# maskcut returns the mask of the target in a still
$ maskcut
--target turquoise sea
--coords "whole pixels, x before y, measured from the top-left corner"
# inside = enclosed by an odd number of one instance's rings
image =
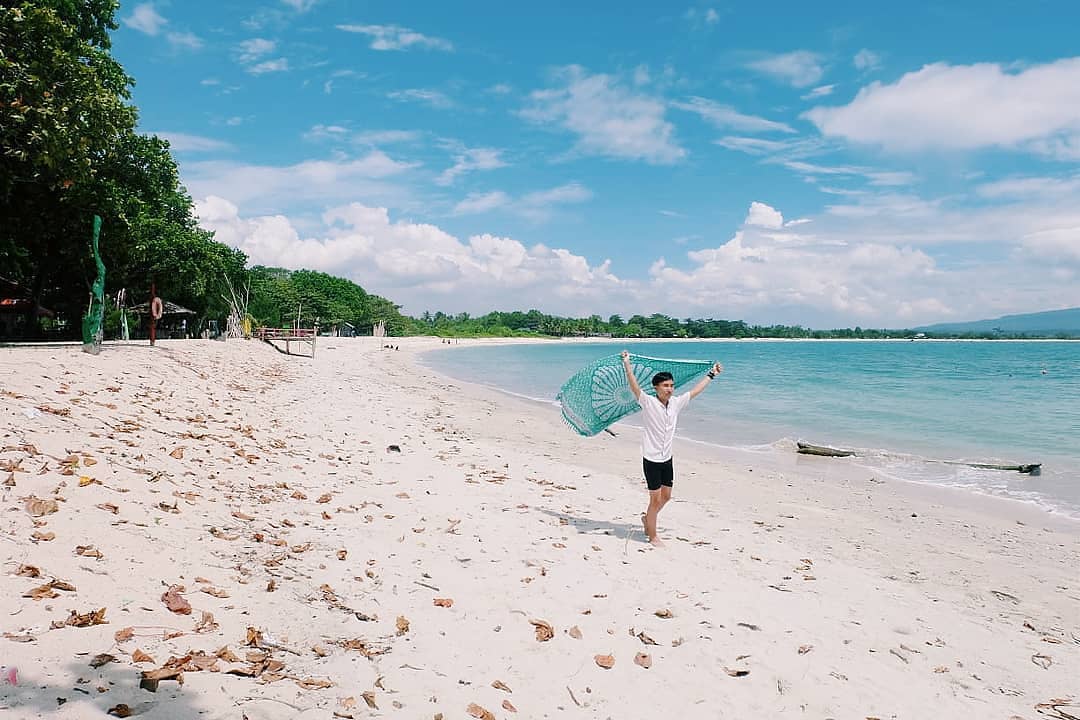
[[[721,446],[791,452],[795,440],[860,450],[859,462],[886,476],[954,486],[1034,502],[1054,511],[1080,517],[1080,342],[1058,341],[701,341],[644,342],[557,342],[491,346],[455,346],[425,354],[423,362],[444,374],[552,404],[562,382],[588,362],[623,349],[653,357],[720,360],[726,371],[680,420],[680,436]],[[1012,464],[1043,463],[1039,476],[947,464],[940,461],[968,461]]]

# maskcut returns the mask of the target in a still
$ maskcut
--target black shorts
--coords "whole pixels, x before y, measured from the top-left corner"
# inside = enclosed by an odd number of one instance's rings
[[[648,489],[651,491],[659,490],[662,486],[673,487],[673,462],[670,458],[666,461],[662,462],[654,462],[643,458],[643,470]]]

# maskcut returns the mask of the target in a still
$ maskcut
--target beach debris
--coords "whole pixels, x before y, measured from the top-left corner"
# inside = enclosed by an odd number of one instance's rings
[[[214,616],[212,613],[205,611],[201,611],[201,617],[195,626],[193,632],[197,634],[201,634],[214,631],[219,627],[219,624],[215,622]]]
[[[29,590],[22,595],[22,597],[30,598],[36,601],[58,597],[60,595],[55,590],[61,590],[69,592],[76,592],[75,586],[66,582],[54,579],[54,580]]]
[[[371,709],[378,709],[376,702],[375,693],[372,691],[364,691],[361,696],[367,706]]]
[[[35,578],[40,577],[40,569],[32,565],[20,564],[15,573],[16,576]]]
[[[751,672],[747,669],[740,668],[734,669],[724,666],[723,668],[726,674],[732,677],[746,677]]]
[[[117,658],[111,654],[103,653],[95,656],[92,659],[89,664],[91,668],[98,668],[113,662],[117,662]]]
[[[645,669],[651,668],[652,664],[651,656],[645,653],[638,652],[635,656],[634,663]]]
[[[910,661],[898,650],[895,648],[890,648],[889,652],[898,658],[906,664]]]
[[[742,622],[737,623],[737,627],[742,627],[754,631],[759,631],[762,629],[755,624]]]
[[[97,504],[95,507],[104,510],[113,514],[118,514],[119,507],[113,503],[107,503],[109,502]]]
[[[452,598],[434,598],[433,603],[434,606],[448,608],[452,607],[454,602]]]
[[[1033,707],[1038,713],[1059,720],[1080,720],[1080,705],[1070,698],[1053,698],[1046,702],[1037,704]],[[1066,712],[1063,708],[1069,709],[1071,712]]]
[[[496,680],[492,682],[492,687],[496,689],[502,690],[508,693],[512,693],[512,690],[504,683],[500,680]]]
[[[661,609],[654,612],[657,617],[663,619],[670,619],[674,617],[674,616],[670,609]]]
[[[658,646],[658,643],[643,631],[636,634],[636,636],[643,644],[647,645],[651,645]]]
[[[395,444],[392,444],[387,446],[386,450],[389,454],[389,452],[395,452],[400,453],[402,452],[400,446]]]
[[[813,650],[814,646],[811,644],[803,644],[805,645],[800,645],[797,651],[799,655],[803,655],[808,653]]]
[[[495,717],[492,713],[476,703],[470,703],[466,710],[470,716],[479,720],[495,720]]]
[[[126,704],[120,703],[107,710],[107,715],[113,716],[121,718],[126,718],[132,716],[134,713],[132,709]]]
[[[1015,605],[1019,605],[1020,601],[1017,597],[1008,593],[998,590],[990,590],[991,595],[1004,602],[1009,602]]]
[[[340,561],[345,561],[347,557],[347,550],[343,549],[339,549],[336,553],[337,559]]]
[[[103,607],[96,610],[92,610],[81,614],[74,610],[70,611],[69,615],[65,620],[59,621],[52,621],[51,628],[56,629],[68,626],[73,627],[90,627],[95,625],[104,624],[107,622],[104,618],[107,610]]]
[[[396,633],[398,636],[402,636],[409,632],[410,622],[405,616],[398,616],[396,620]]]
[[[533,619],[528,620],[535,628],[535,634],[537,642],[545,642],[551,640],[554,636],[554,629],[549,623],[543,620]]]
[[[191,614],[192,608],[190,604],[180,593],[184,592],[184,586],[178,585],[172,585],[161,595],[161,600],[171,612],[179,614]]]
[[[36,531],[31,534],[31,539],[35,541],[44,542],[50,541],[54,540],[56,536],[52,531],[48,532]]]
[[[59,508],[58,504],[56,500],[45,498],[38,498],[34,495],[26,499],[25,506],[26,511],[33,517],[39,517],[58,512]]]
[[[1032,662],[1045,670],[1050,668],[1053,663],[1052,658],[1044,654],[1038,653],[1031,656],[1031,660]]]
[[[517,711],[516,707],[508,700],[504,699],[501,704],[502,708],[510,712],[516,713]]]
[[[81,545],[75,547],[75,553],[80,556],[98,559],[104,558],[103,553],[92,545]]]
[[[598,666],[604,669],[610,669],[614,667],[615,663],[615,659],[613,655],[606,655],[598,654],[594,656],[594,660]]]
[[[575,625],[571,627],[568,631],[569,636],[573,638],[578,640],[582,639],[582,633],[579,627]]]
[[[185,446],[178,446],[169,453],[170,456],[178,460],[182,460],[184,456]]]
[[[126,642],[134,637],[134,627],[126,627],[117,631],[114,635],[114,639],[117,643]]]
[[[137,663],[153,663],[155,662],[154,658],[140,649],[137,648],[131,655],[132,662]]]

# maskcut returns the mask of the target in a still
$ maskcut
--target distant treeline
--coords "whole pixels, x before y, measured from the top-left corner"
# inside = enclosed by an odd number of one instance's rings
[[[697,319],[679,319],[661,314],[633,315],[626,319],[616,313],[605,319],[598,315],[581,318],[560,317],[531,310],[527,312],[493,312],[473,318],[467,312],[454,315],[426,312],[419,318],[411,319],[410,334],[431,334],[449,337],[508,337],[519,336],[643,338],[769,338],[814,339],[1016,339],[1043,337],[1039,335],[995,332],[945,333],[923,332],[911,329],[877,329],[860,327],[824,330],[816,330],[796,325],[749,325],[741,320]],[[1077,336],[1061,333],[1046,337],[1066,339]]]

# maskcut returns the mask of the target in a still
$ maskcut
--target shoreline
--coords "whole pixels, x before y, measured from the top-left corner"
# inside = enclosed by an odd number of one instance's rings
[[[157,347],[106,348],[99,357],[62,349],[0,349],[1,461],[14,468],[15,487],[1,486],[0,545],[8,551],[0,597],[8,608],[4,665],[19,667],[19,685],[0,685],[0,708],[13,718],[97,716],[120,703],[157,718],[235,720],[240,707],[261,720],[338,717],[467,717],[473,704],[497,717],[635,717],[658,713],[763,717],[964,717],[974,712],[1031,717],[1037,704],[1074,693],[1080,659],[1079,527],[1007,502],[951,502],[945,489],[926,492],[795,454],[782,466],[753,455],[722,457],[679,440],[675,497],[659,518],[663,549],[645,543],[639,517],[645,503],[636,433],[628,428],[616,438],[579,438],[563,428],[557,412],[433,373],[416,362],[416,353],[439,348],[438,339],[394,339],[402,352],[381,350],[380,339],[327,339],[314,360],[282,356],[258,342],[164,341]],[[185,681],[163,680],[155,693],[139,688],[139,676],[176,660]],[[100,607],[106,624],[81,627],[64,620]],[[23,408],[49,407],[30,422]]]
[[[1037,511],[1028,518],[1035,522],[1039,513],[1049,516],[1048,523],[1080,526],[1080,509],[1072,510],[1051,504],[1053,500],[1029,499],[995,493],[985,488],[906,478],[902,469],[877,467],[860,458],[816,458],[827,466],[821,470],[851,477],[878,474],[887,476],[891,481],[903,483],[917,492],[920,488],[946,492],[942,497],[951,497],[953,502],[967,501],[981,503],[988,501],[987,510],[993,512],[995,502],[1002,502]],[[795,454],[795,438],[782,437],[768,443],[751,446],[727,445],[688,436],[680,432],[675,441],[684,446],[696,460],[712,455],[723,459],[729,464],[736,462],[756,462],[792,472],[798,461],[811,462],[810,458]],[[442,374],[439,369],[424,362],[423,356],[462,347],[445,345],[433,348],[413,349],[412,356],[418,366],[440,374],[449,381],[470,385],[478,393],[494,391],[511,400],[546,409],[555,409],[554,417],[558,418],[558,402],[529,396],[491,384],[476,382]],[[882,449],[861,448],[870,452],[908,457],[915,462],[933,464],[945,461],[914,454]],[[621,435],[628,434],[636,438],[640,427],[625,419],[611,427]],[[483,345],[522,344],[521,339],[485,339]],[[1000,513],[1011,512],[1006,507]],[[600,440],[611,439],[598,436]]]

